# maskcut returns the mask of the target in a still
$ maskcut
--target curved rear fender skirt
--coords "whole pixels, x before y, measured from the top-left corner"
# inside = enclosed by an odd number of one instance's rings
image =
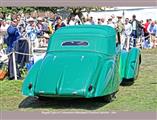
[[[113,82],[116,76],[115,73],[116,67],[115,69],[115,64],[114,60],[109,60],[111,61],[106,62],[103,66],[102,70],[99,76],[97,85],[96,86],[95,97],[107,95],[112,93],[118,90],[118,88],[114,88],[112,87],[116,85],[112,85],[114,84],[119,84],[119,81],[115,82],[115,83]]]
[[[28,96],[34,96],[34,89],[36,81],[36,79],[38,72],[40,68],[41,62],[42,64],[42,58],[41,60],[37,61],[30,70],[23,83],[22,88],[22,94]]]
[[[125,76],[126,69],[125,69],[127,64],[128,52],[124,50],[122,50],[120,56],[120,60],[119,73],[121,81],[122,83],[122,81]]]
[[[134,79],[137,73],[136,74],[139,64],[139,60],[141,53],[140,49],[136,48],[132,48],[129,52],[128,57],[127,55],[127,60],[125,70],[125,74],[124,78],[128,79],[132,79],[133,78]]]

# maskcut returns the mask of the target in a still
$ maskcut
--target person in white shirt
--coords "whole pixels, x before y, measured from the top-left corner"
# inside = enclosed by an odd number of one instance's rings
[[[122,34],[123,38],[122,36],[122,49],[126,44],[126,50],[129,51],[130,35],[131,37],[132,29],[133,29],[131,24],[129,23],[129,19],[127,18],[125,19],[124,30]]]

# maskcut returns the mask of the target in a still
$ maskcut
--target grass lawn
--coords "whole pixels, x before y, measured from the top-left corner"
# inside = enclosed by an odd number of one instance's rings
[[[119,91],[116,95],[117,97],[114,101],[108,104],[94,100],[90,99],[69,99],[71,100],[65,99],[52,99],[44,101],[40,101],[35,98],[22,96],[21,90],[22,82],[24,81],[7,81],[9,80],[0,81],[0,103],[1,111],[42,111],[65,112],[86,111],[94,111],[98,112],[109,111],[141,111],[139,112],[146,111],[157,111],[157,49],[153,49],[151,50],[142,50],[142,63],[140,69],[139,77],[138,78],[133,85],[129,86],[120,86]]]

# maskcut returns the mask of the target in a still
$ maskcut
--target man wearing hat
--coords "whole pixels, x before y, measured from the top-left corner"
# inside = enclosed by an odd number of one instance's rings
[[[32,18],[30,18],[27,20],[28,24],[26,28],[26,32],[28,36],[34,47],[38,47],[37,33],[39,32],[37,27],[35,23],[35,20]]]
[[[62,21],[62,20],[61,16],[57,16],[56,19],[57,24],[55,26],[55,31],[62,27],[66,26]]]
[[[42,17],[38,17],[37,20],[37,27],[39,32],[38,33],[39,36],[42,36],[43,35],[43,31],[44,27],[42,21],[43,23],[43,18]]]
[[[26,27],[26,31],[28,35],[28,36],[30,39],[30,40],[34,41],[36,37],[38,31],[37,27],[35,23],[35,20],[31,17],[27,20],[28,24]]]
[[[121,43],[121,36],[124,29],[124,25],[121,20],[122,17],[121,16],[117,16],[118,19],[117,24],[117,34],[118,40],[120,40]]]

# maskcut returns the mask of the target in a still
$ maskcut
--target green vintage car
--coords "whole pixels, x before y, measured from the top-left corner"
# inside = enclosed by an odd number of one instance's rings
[[[23,95],[30,96],[38,96],[39,98],[46,97],[72,97],[87,98],[100,97],[104,100],[111,101],[118,89],[123,79],[132,79],[137,78],[138,73],[139,69],[140,59],[140,50],[136,48],[132,48],[129,52],[123,51],[120,48],[120,44],[116,44],[116,31],[112,28],[108,26],[92,25],[82,25],[78,26],[72,26],[64,27],[56,31],[50,39],[46,54],[44,58],[35,63],[29,72],[23,83],[22,91]]]

